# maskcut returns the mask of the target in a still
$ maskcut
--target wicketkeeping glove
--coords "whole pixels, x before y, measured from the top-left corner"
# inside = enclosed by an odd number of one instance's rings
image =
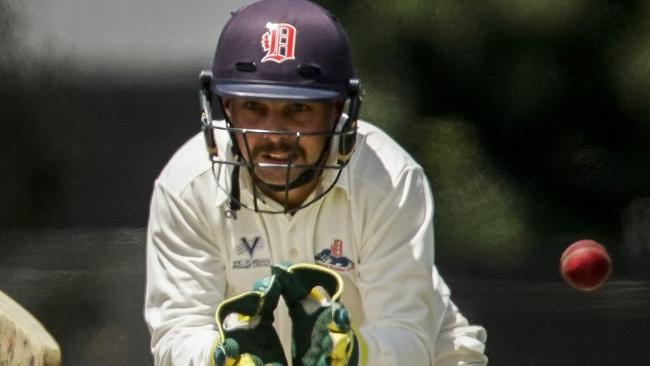
[[[353,330],[347,309],[340,302],[340,298],[343,291],[343,280],[336,272],[317,265],[309,264],[295,264],[288,267],[278,266],[272,266],[272,272],[278,279],[282,286],[282,295],[288,307],[290,316],[292,320],[292,357],[294,366],[327,366],[331,365],[340,366],[360,366],[361,340]]]
[[[279,338],[273,326],[274,317],[273,312],[277,305],[281,294],[280,284],[275,275],[256,282],[253,291],[248,292],[223,301],[217,308],[215,316],[221,342],[215,345],[213,353],[212,366],[260,366],[265,365],[284,366],[288,364]]]

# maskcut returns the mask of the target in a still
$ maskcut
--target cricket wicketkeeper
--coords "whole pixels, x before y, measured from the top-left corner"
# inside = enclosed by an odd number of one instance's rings
[[[151,333],[151,347],[156,365],[295,365],[486,365],[484,328],[470,325],[451,301],[449,291],[434,266],[433,199],[424,171],[403,149],[377,127],[358,119],[361,102],[361,88],[353,68],[347,36],[338,20],[321,7],[305,0],[262,0],[235,11],[223,29],[217,45],[212,70],[200,73],[201,131],[178,150],[156,180],[151,204],[147,241],[147,276],[145,317]],[[212,119],[213,114],[223,115],[223,120]]]

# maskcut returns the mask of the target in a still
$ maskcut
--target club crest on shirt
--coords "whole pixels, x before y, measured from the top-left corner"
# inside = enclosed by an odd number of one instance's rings
[[[256,236],[252,237],[243,237],[239,238],[239,242],[236,247],[236,252],[237,258],[233,262],[233,269],[244,269],[264,267],[269,267],[271,263],[270,258],[256,258],[256,252],[264,248],[265,244],[263,240],[260,236]]]
[[[329,248],[323,249],[314,256],[316,263],[323,266],[338,272],[346,272],[352,270],[354,267],[354,262],[343,255],[343,242],[339,239],[335,239],[332,243]]]

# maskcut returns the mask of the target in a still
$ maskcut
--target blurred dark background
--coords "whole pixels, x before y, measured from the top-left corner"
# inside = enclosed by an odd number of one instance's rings
[[[615,352],[636,361],[646,356],[633,338],[650,324],[648,288],[650,241],[650,6],[646,1],[580,0],[454,0],[350,1],[318,0],[342,20],[352,43],[355,62],[366,91],[362,115],[392,134],[426,169],[436,198],[436,261],[457,294],[457,301],[472,319],[489,327],[488,353],[496,365],[622,364],[615,358],[566,358],[577,349],[599,348],[590,337],[573,349],[561,340],[593,333],[587,325],[594,320]],[[250,0],[193,3],[66,0],[61,2],[0,2],[0,186],[0,287],[40,317],[62,343],[67,364],[150,364],[141,309],[144,285],[144,230],[153,180],[174,151],[198,130],[197,76],[200,70],[209,66],[218,34],[230,11]],[[558,258],[569,243],[585,238],[595,239],[607,247],[615,263],[611,282],[594,294],[578,294],[559,281]],[[122,350],[121,363],[101,355]],[[541,332],[528,342],[516,332]],[[563,334],[555,326],[563,322],[573,333]],[[519,356],[507,353],[506,348],[521,349]],[[547,309],[540,301],[557,298]],[[533,346],[542,343],[546,358]],[[521,344],[513,348],[513,335]]]

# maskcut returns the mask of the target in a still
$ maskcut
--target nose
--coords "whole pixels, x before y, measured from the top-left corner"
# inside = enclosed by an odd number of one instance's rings
[[[262,117],[261,124],[261,128],[267,130],[272,131],[289,132],[287,126],[289,125],[288,123],[286,114],[281,110],[277,108],[270,108]]]

